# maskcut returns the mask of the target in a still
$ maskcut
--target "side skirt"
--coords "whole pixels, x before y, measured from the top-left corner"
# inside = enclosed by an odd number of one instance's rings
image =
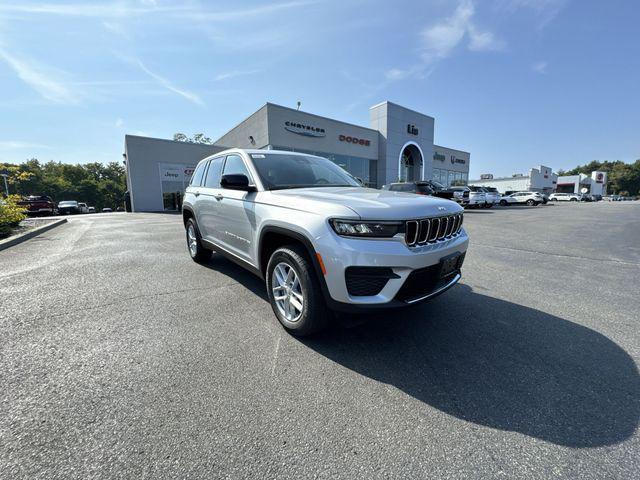
[[[244,268],[260,278],[260,279],[264,279],[261,271],[253,265],[247,261],[243,259],[214,243],[205,239],[201,239],[202,244],[208,249],[212,250],[222,255],[229,260]]]

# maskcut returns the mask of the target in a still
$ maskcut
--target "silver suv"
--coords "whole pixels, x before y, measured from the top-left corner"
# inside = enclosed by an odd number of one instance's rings
[[[272,308],[281,324],[294,335],[306,335],[322,329],[328,322],[330,310],[349,311],[383,307],[405,306],[437,296],[458,282],[469,239],[463,227],[463,209],[452,201],[407,193],[384,191],[366,188],[342,168],[325,158],[286,151],[230,149],[202,160],[196,168],[183,199],[183,216],[189,253],[196,262],[207,261],[213,250],[233,260],[264,279]]]

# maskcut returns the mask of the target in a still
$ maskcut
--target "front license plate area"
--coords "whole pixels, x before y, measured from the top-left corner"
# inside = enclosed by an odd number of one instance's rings
[[[440,269],[439,278],[445,278],[458,271],[462,253],[455,253],[444,257],[440,261]]]

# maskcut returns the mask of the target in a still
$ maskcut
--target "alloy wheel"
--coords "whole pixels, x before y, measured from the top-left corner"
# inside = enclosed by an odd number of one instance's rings
[[[198,245],[195,230],[193,224],[189,224],[187,231],[187,241],[189,250],[192,257],[195,257],[197,254]]]
[[[277,264],[272,273],[271,284],[274,301],[279,312],[286,321],[294,323],[300,320],[304,306],[304,297],[298,274],[292,266],[285,262],[281,262]]]

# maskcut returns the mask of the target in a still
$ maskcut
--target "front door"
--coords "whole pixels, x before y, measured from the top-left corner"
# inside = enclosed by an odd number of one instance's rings
[[[223,198],[218,202],[219,213],[219,225],[218,223],[220,245],[232,253],[252,263],[251,258],[252,244],[256,227],[254,198],[257,193],[228,189],[220,189]],[[248,177],[250,185],[255,184],[241,156],[235,154],[227,156],[221,175],[232,174],[242,174]]]

